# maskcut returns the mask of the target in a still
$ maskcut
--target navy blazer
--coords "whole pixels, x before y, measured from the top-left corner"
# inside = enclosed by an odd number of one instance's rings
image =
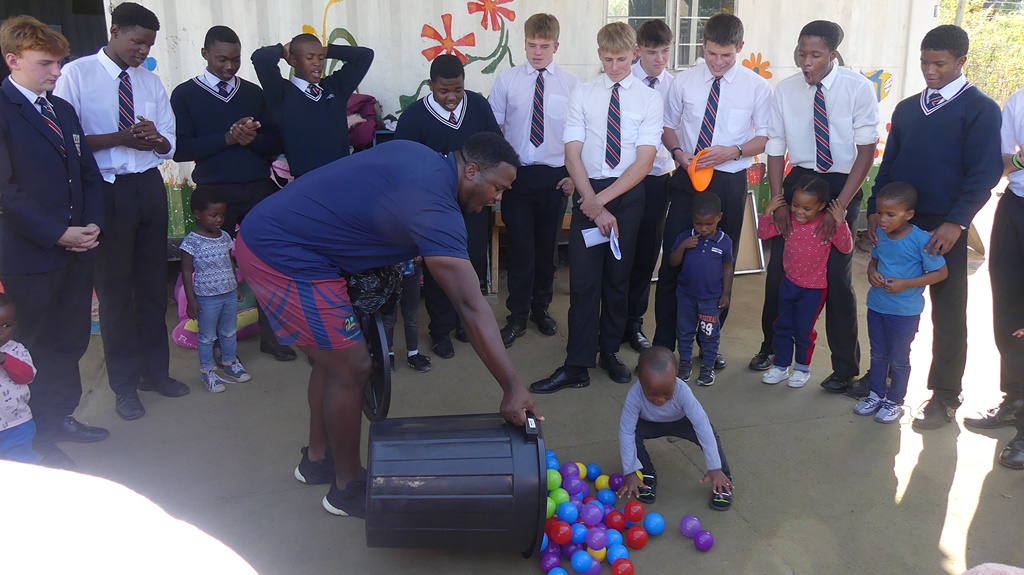
[[[0,86],[0,274],[28,274],[45,272],[61,268],[71,257],[94,258],[95,250],[79,253],[70,252],[55,244],[70,226],[85,226],[91,223],[103,228],[104,204],[102,194],[102,178],[93,155],[87,146],[84,134],[75,110],[68,102],[51,95],[46,96],[53,107],[63,134],[66,159],[60,151],[61,140],[30,101],[6,77]]]

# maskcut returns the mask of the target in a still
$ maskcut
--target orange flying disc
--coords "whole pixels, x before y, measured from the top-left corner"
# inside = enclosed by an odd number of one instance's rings
[[[707,147],[695,155],[688,166],[687,172],[694,188],[697,192],[702,192],[706,190],[710,183],[715,169],[711,167],[697,169],[696,166],[699,159],[711,150]]]

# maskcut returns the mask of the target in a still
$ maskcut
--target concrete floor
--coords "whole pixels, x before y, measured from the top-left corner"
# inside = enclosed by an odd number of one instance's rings
[[[720,433],[735,476],[735,505],[725,514],[708,510],[701,451],[687,442],[653,441],[649,448],[659,470],[659,498],[652,508],[665,516],[670,528],[632,556],[638,573],[698,572],[735,574],[956,573],[985,561],[1024,565],[1019,519],[1024,474],[999,467],[993,459],[1015,431],[1006,428],[981,435],[958,424],[922,435],[912,430],[908,415],[897,425],[882,425],[852,414],[853,400],[823,392],[816,384],[831,371],[822,327],[810,386],[800,390],[765,385],[745,365],[758,346],[763,274],[736,278],[732,312],[721,345],[729,364],[711,388],[694,389]],[[97,337],[83,363],[86,390],[78,418],[111,429],[109,440],[93,445],[65,445],[81,472],[109,478],[146,495],[176,517],[192,523],[228,544],[262,573],[538,573],[537,562],[514,554],[474,552],[471,541],[460,551],[366,549],[361,520],[329,516],[319,505],[326,488],[304,486],[291,477],[308,425],[305,390],[309,368],[304,360],[281,364],[258,352],[256,340],[240,341],[240,353],[254,379],[215,396],[199,386],[195,352],[172,346],[172,376],[187,382],[194,392],[178,400],[142,393],[148,415],[135,422],[123,422],[115,414]],[[602,371],[593,370],[591,387],[535,398],[547,419],[543,426],[547,445],[565,459],[597,463],[608,470],[618,468],[617,422],[627,386],[613,383]],[[392,417],[497,411],[500,392],[468,345],[456,343],[456,358],[434,361],[433,371],[420,375],[401,365],[395,375]],[[991,333],[991,304],[986,263],[975,256],[970,281],[970,343],[965,398],[958,419],[999,401],[997,356]],[[532,329],[509,351],[526,383],[546,376],[564,359],[565,330],[548,338]],[[925,381],[930,355],[931,329],[927,309],[911,357],[914,367],[907,404],[915,407],[926,398]],[[673,526],[686,514],[696,514],[717,539],[715,549],[702,555]],[[563,326],[568,302],[568,273],[560,270],[552,312]],[[854,273],[861,303],[865,300],[867,255],[859,252]],[[994,200],[976,221],[983,238],[988,238]],[[866,324],[861,319],[862,366],[868,365]],[[622,360],[633,366],[637,355],[624,347]],[[495,315],[503,320],[504,307],[495,305]]]

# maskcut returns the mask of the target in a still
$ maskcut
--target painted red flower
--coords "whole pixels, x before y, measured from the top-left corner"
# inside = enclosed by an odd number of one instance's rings
[[[423,50],[422,53],[427,60],[431,61],[443,53],[456,55],[464,64],[468,62],[468,58],[456,47],[475,46],[475,33],[470,33],[456,40],[452,38],[452,14],[444,14],[441,16],[444,32],[444,36],[440,33],[432,26],[428,24],[424,24],[421,32],[421,37],[428,38],[440,43],[439,45]]]
[[[512,0],[480,0],[468,2],[468,11],[470,15],[479,12],[483,12],[481,23],[484,29],[488,29],[489,23],[491,29],[496,31],[500,29],[502,19],[506,19],[509,21],[514,21],[516,15],[514,11],[508,8],[499,6],[513,1]],[[488,17],[490,21],[488,24]]]

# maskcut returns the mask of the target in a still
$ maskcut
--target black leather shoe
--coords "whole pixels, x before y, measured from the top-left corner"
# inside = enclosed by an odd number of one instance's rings
[[[521,323],[509,322],[499,331],[505,348],[509,348],[512,346],[516,339],[524,336],[526,332],[526,325]]]
[[[536,310],[530,313],[530,320],[534,322],[537,325],[538,331],[544,335],[550,336],[557,333],[557,323],[549,314],[547,310]]]
[[[983,429],[993,429],[1014,426],[1016,423],[1015,411],[1020,407],[1022,400],[1005,401],[996,407],[979,413],[973,417],[968,417],[964,418],[964,424],[972,428]]]
[[[766,371],[772,366],[772,355],[763,352],[759,352],[749,361],[749,369],[757,371]]]
[[[460,325],[455,329],[454,334],[455,339],[463,343],[469,343],[469,338],[467,333],[464,327]]]
[[[590,382],[589,373],[585,371],[582,375],[576,376],[567,376],[564,366],[557,368],[550,377],[540,380],[531,384],[530,388],[532,392],[540,394],[547,394],[556,392],[564,388],[580,388],[589,386]]]
[[[444,359],[451,359],[454,355],[454,350],[453,345],[449,337],[444,337],[435,339],[431,348],[435,355]]]
[[[36,453],[39,459],[39,465],[54,469],[72,470],[76,467],[74,461],[62,450],[53,443],[37,443],[33,444],[33,449]]]
[[[65,442],[88,443],[97,442],[106,439],[109,435],[109,431],[103,428],[87,425],[78,421],[73,416],[68,416],[54,431],[51,437],[53,442],[67,441]]]
[[[850,380],[841,378],[834,373],[831,373],[828,377],[821,382],[819,386],[829,392],[840,394],[845,393],[848,389],[850,384]]]
[[[297,358],[297,354],[291,347],[282,345],[275,341],[267,341],[261,340],[260,347],[260,351],[273,356],[276,361],[291,361]]]
[[[999,463],[1006,467],[1017,470],[1024,470],[1024,432],[1019,432],[1004,448],[998,457]]]
[[[913,428],[924,430],[931,430],[938,429],[952,422],[956,411],[959,405],[952,405],[948,404],[942,400],[933,396],[927,401],[922,409],[918,413],[912,423]]]
[[[155,391],[166,397],[174,398],[183,396],[188,394],[190,390],[186,384],[172,378],[168,377],[157,382],[145,380],[139,385],[138,389],[142,391]]]
[[[857,379],[852,381],[848,386],[845,395],[856,399],[862,399],[868,396],[870,392],[870,379],[871,381],[870,369],[864,375]]]
[[[131,421],[138,419],[145,415],[145,410],[138,396],[137,392],[133,391],[123,394],[117,394],[116,399],[116,409],[117,413],[122,419]]]
[[[612,380],[618,383],[629,383],[632,379],[632,375],[629,369],[621,362],[616,353],[602,353],[599,355],[598,366],[606,370]]]
[[[651,347],[651,343],[641,329],[637,329],[637,330],[630,332],[627,339],[630,346],[633,350],[639,353]]]

